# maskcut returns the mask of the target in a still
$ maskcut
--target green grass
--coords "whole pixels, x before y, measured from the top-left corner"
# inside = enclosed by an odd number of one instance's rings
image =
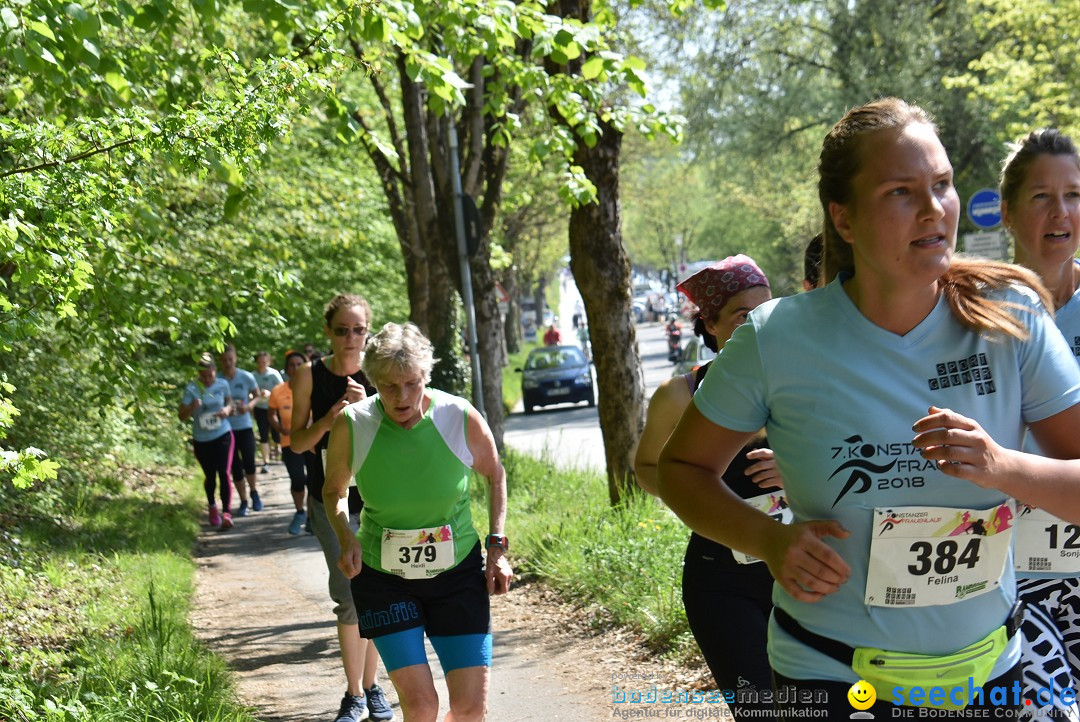
[[[605,477],[595,472],[561,470],[549,459],[537,459],[508,449],[503,456],[508,478],[507,534],[512,538],[511,557],[518,573],[540,579],[567,598],[588,607],[595,626],[625,625],[639,632],[655,651],[690,657],[697,654],[686,620],[680,594],[682,561],[689,533],[685,526],[654,497],[633,494],[617,508],[610,507]],[[478,529],[486,529],[486,506],[473,504]],[[482,481],[473,488],[483,490]]]
[[[523,342],[520,350],[516,353],[509,355],[507,365],[502,368],[502,389],[504,411],[507,415],[522,398],[521,383],[522,375],[514,370],[523,367],[529,352],[542,345],[539,340],[532,342]]]
[[[84,473],[68,468],[59,481],[39,490],[19,492],[0,484],[0,609],[0,720],[155,721],[246,722],[256,719],[238,703],[225,665],[194,639],[187,622],[195,570],[191,557],[202,491],[186,471],[151,475],[130,469]]]

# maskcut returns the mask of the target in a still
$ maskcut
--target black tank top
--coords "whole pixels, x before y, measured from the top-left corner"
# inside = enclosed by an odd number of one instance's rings
[[[759,496],[767,491],[752,482],[745,472],[755,461],[746,459],[746,454],[750,451],[762,448],[768,448],[767,438],[763,435],[749,442],[734,458],[722,476],[726,484],[741,498],[745,499]],[[691,382],[690,374],[686,375],[687,381],[691,383],[691,393],[695,392],[702,382],[712,361],[709,361],[695,371]]]
[[[764,598],[768,601],[772,578],[766,565],[760,562],[747,565],[737,563],[730,549],[692,531],[686,553],[684,571],[684,588],[688,586],[695,588],[725,583],[715,577],[707,578],[720,572],[738,574],[742,580],[738,584],[745,584],[747,579],[759,579],[763,582]],[[768,448],[767,439],[762,435],[748,444],[735,456],[722,476],[725,483],[741,498],[746,499],[761,495],[767,491],[753,483],[745,473],[748,467],[756,462],[746,458],[747,452],[760,448]],[[691,379],[691,374],[685,375],[693,393],[701,385],[711,361],[698,369]],[[693,570],[688,579],[687,570]]]
[[[313,362],[311,368],[312,381],[310,399],[310,405],[313,419],[319,419],[326,415],[332,406],[340,400],[345,393],[348,377],[364,386],[366,393],[371,396],[377,393],[375,388],[360,370],[348,376],[341,376],[333,374],[321,358]],[[327,448],[329,434],[325,434],[317,443],[312,451],[305,452],[308,488],[311,499],[322,505],[322,491],[325,479],[322,457],[323,450]],[[363,505],[355,486],[349,486],[349,504],[351,513],[358,513]]]
[[[363,385],[368,396],[372,396],[378,393],[361,370],[347,376],[341,376],[334,374],[321,358],[313,362],[311,368],[312,381],[310,399],[310,404],[313,420],[317,420],[328,413],[331,407],[341,399],[347,387],[347,379],[351,378],[356,382]],[[316,449],[325,449],[328,442],[328,433],[316,445]]]

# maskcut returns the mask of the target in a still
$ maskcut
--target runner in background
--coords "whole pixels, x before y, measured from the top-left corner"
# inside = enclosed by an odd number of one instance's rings
[[[349,580],[337,565],[340,549],[323,505],[324,458],[329,432],[336,418],[348,404],[358,402],[376,392],[360,369],[371,320],[371,308],[366,300],[354,294],[341,294],[332,299],[324,309],[324,332],[331,345],[331,354],[297,367],[292,377],[294,423],[291,430],[291,445],[294,452],[304,453],[308,477],[308,519],[321,545],[329,573],[329,592],[335,604],[338,637],[348,686],[336,722],[355,722],[370,713],[372,720],[392,720],[393,714],[381,689],[375,684],[378,656],[375,646],[361,638]],[[350,488],[350,518],[354,528],[358,527],[362,502],[354,487]]]
[[[287,531],[293,535],[299,535],[304,528],[307,521],[305,501],[307,479],[306,466],[303,454],[295,453],[291,448],[290,432],[292,421],[292,408],[293,402],[292,377],[297,369],[306,362],[304,354],[294,351],[287,353],[285,370],[290,380],[280,384],[273,389],[268,400],[269,424],[280,434],[281,458],[287,470],[290,481],[290,490],[295,506],[295,512]]]
[[[464,399],[427,387],[434,361],[432,345],[413,324],[386,324],[372,340],[362,365],[379,394],[347,407],[334,423],[328,451],[324,502],[341,549],[338,565],[352,581],[352,592],[364,636],[374,640],[397,692],[405,720],[429,722],[438,718],[439,702],[424,644],[425,632],[445,673],[450,710],[445,719],[457,722],[478,722],[485,718],[492,652],[489,594],[506,594],[514,574],[503,554],[509,548],[505,533],[506,479],[491,432],[482,416]],[[481,541],[472,523],[469,488],[470,468],[487,482],[489,532],[485,538],[486,564],[481,555]],[[359,532],[349,522],[348,488],[355,478],[366,500]],[[411,610],[403,614],[388,610]]]
[[[1016,689],[1021,679],[1015,577],[1011,562],[1015,498],[1052,507],[1066,519],[1080,521],[1080,368],[1046,311],[1051,301],[1034,273],[1009,264],[953,256],[960,208],[951,164],[927,113],[894,97],[853,108],[827,135],[820,155],[818,188],[824,218],[825,288],[763,304],[739,327],[716,360],[660,456],[659,489],[663,500],[698,533],[765,560],[775,580],[768,646],[775,685],[798,698],[828,695],[822,704],[778,705],[777,717],[795,720],[813,706],[835,721],[852,715],[847,692],[861,679],[875,686],[879,696],[868,712],[880,719],[896,715],[895,700],[918,706],[916,688],[949,690],[933,716],[962,719],[977,714],[1019,715],[1025,707],[1011,696],[967,695],[970,688]],[[795,522],[781,525],[732,494],[719,478],[736,454],[763,425],[773,448]],[[1020,452],[1026,425],[1052,459]]]
[[[252,402],[259,396],[259,387],[253,375],[249,372],[238,368],[236,348],[228,343],[220,356],[222,377],[228,383],[233,401],[233,411],[230,421],[235,439],[231,470],[233,482],[241,501],[236,515],[241,517],[249,515],[248,494],[250,490],[251,503],[250,510],[261,511],[263,506],[256,487],[256,446],[251,413]]]
[[[181,421],[191,420],[194,452],[204,473],[204,487],[208,503],[210,526],[226,530],[232,528],[233,523],[230,511],[230,493],[229,470],[233,449],[233,436],[230,425],[231,401],[228,383],[216,377],[216,366],[211,355],[205,352],[198,360],[198,379],[186,385],[178,412]],[[219,481],[222,504],[220,508],[215,504],[215,486]]]
[[[1036,272],[1047,287],[1055,306],[1055,323],[1075,353],[1080,353],[1080,264],[1075,257],[1080,244],[1080,158],[1072,140],[1056,130],[1045,129],[1032,132],[1012,145],[1002,168],[1000,183],[1003,224],[1015,240],[1015,261]],[[1080,715],[1076,702],[1066,703],[1060,693],[1066,689],[1077,690],[1080,673],[1080,560],[1066,555],[1076,528],[1041,510],[1024,505],[1018,518],[1015,556],[1020,596],[1025,604],[1023,631],[1024,696],[1039,708],[1046,702],[1039,699],[1039,690],[1054,690],[1055,708],[1047,718],[1078,720]],[[1024,449],[1032,453],[1042,453],[1030,435]]]
[[[682,581],[682,597],[689,625],[719,689],[741,692],[770,690],[772,682],[766,647],[773,581],[767,566],[693,532],[685,552]],[[705,267],[676,286],[698,307],[693,329],[707,347],[717,353],[754,308],[771,298],[769,282],[754,260],[741,254]],[[650,399],[646,423],[634,458],[637,483],[650,494],[657,495],[656,467],[660,453],[710,366],[706,365],[662,382]],[[764,506],[767,513],[783,515],[786,511],[775,461],[763,433],[746,445],[724,473],[723,480],[739,497]],[[752,710],[763,720],[774,705],[770,702],[748,702],[736,700],[726,703],[737,719]]]
[[[252,410],[258,430],[262,465],[260,473],[268,473],[268,462],[273,458],[270,442],[272,436],[275,450],[280,443],[280,433],[269,424],[268,401],[272,389],[282,383],[283,379],[278,371],[270,367],[271,355],[266,351],[259,351],[255,358],[257,368],[253,375],[259,388],[259,395]]]

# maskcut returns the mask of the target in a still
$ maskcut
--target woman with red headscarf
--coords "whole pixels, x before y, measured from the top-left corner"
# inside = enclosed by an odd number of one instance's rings
[[[767,624],[771,607],[772,577],[764,564],[692,532],[684,559],[682,594],[689,625],[719,688],[734,692],[725,698],[731,710],[770,710],[773,704],[760,701],[749,689],[771,690],[771,674],[766,651]],[[718,352],[755,307],[772,298],[768,279],[752,259],[740,254],[703,268],[676,286],[698,307],[693,329],[710,349]],[[635,459],[636,480],[645,491],[657,496],[657,463],[663,447],[709,367],[709,363],[684,375],[676,376],[662,383],[653,395]],[[781,479],[763,433],[748,444],[724,474],[724,481],[740,496],[779,518],[786,515],[786,503],[780,491]]]

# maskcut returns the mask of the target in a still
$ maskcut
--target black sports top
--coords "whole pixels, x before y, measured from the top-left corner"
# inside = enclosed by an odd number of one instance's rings
[[[736,561],[730,549],[692,531],[687,550],[687,560],[694,559],[698,564],[702,560],[708,560],[710,573],[729,572],[763,580],[767,589],[771,589],[771,576],[765,563],[741,564]],[[760,448],[768,448],[767,440],[763,435],[755,438],[737,453],[721,477],[725,483],[740,497],[744,499],[759,496],[767,491],[752,482],[745,472],[755,461],[746,458],[747,452]],[[712,361],[701,366],[694,374],[686,374],[684,377],[694,393],[702,381]],[[690,584],[694,585],[722,583],[714,579],[710,581],[698,579],[691,579]],[[684,575],[684,587],[688,584]]]
[[[348,377],[364,386],[366,392],[370,397],[378,392],[360,369],[347,377],[334,374],[320,358],[311,363],[311,386],[310,403],[312,418],[316,420],[326,415],[345,393]],[[324,434],[312,451],[306,452],[307,469],[308,475],[307,486],[312,499],[322,504],[322,491],[325,479],[321,452],[327,448],[329,434]],[[354,485],[350,489],[350,508],[358,509],[360,499]]]

